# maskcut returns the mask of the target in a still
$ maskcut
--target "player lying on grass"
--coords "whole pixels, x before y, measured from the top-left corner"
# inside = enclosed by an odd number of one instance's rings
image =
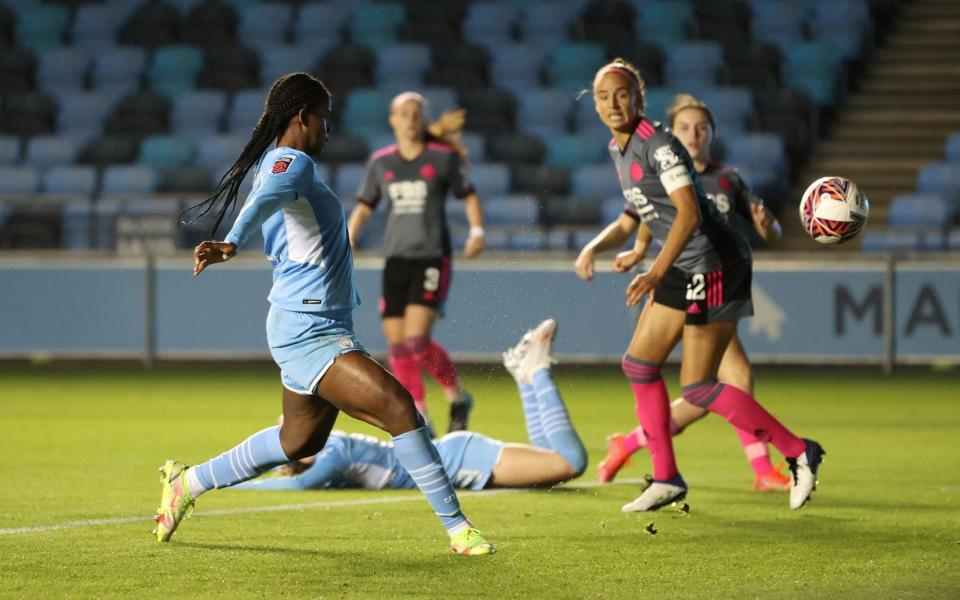
[[[550,318],[524,335],[518,344],[504,353],[504,365],[517,381],[530,444],[507,443],[473,432],[454,432],[435,440],[444,468],[455,487],[475,490],[498,487],[538,487],[555,485],[579,476],[587,466],[587,454],[571,422],[563,401],[551,378],[550,372],[552,342],[556,331],[556,322]],[[369,489],[413,489],[414,483],[397,459],[392,444],[367,435],[333,431],[324,450],[314,456],[291,463],[286,468],[288,476],[268,477],[241,484],[238,488],[267,490],[359,487]]]

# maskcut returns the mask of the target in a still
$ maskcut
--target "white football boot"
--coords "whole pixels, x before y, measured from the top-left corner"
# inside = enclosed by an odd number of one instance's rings
[[[549,369],[554,362],[552,351],[553,343],[557,329],[557,322],[552,319],[546,319],[523,337],[526,342],[525,349],[519,365],[519,373],[522,379],[526,383],[532,384],[532,375],[541,369]]]
[[[638,498],[620,508],[622,512],[639,512],[654,511],[673,502],[684,499],[687,492],[687,486],[679,475],[668,482],[653,481]]]
[[[812,440],[804,439],[806,446],[805,452],[796,458],[786,458],[792,475],[790,489],[790,508],[796,510],[801,508],[808,501],[818,482],[818,469],[826,453],[818,443]]]

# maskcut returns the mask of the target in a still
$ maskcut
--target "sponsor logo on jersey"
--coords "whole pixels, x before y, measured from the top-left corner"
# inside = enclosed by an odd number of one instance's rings
[[[729,197],[724,193],[720,193],[716,194],[706,193],[707,198],[712,201],[721,214],[726,215],[730,212],[731,207]]]
[[[409,214],[419,214],[423,213],[428,193],[428,187],[426,182],[421,180],[414,180],[412,181],[402,181],[390,183],[387,187],[387,193],[391,201],[391,209],[396,215]]]
[[[668,144],[657,149],[654,153],[654,158],[658,163],[661,170],[666,170],[680,163],[680,158]]]
[[[286,155],[278,158],[274,163],[271,170],[271,174],[282,174],[287,172],[290,166],[294,160],[295,156],[290,155]]]
[[[639,187],[633,187],[623,191],[624,196],[628,203],[635,209],[639,216],[642,223],[646,223],[654,219],[660,217],[654,204],[643,194]]]

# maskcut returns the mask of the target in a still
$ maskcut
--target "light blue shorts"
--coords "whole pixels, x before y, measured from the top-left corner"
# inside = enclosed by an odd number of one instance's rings
[[[499,464],[504,447],[504,443],[475,432],[461,431],[445,435],[434,441],[438,449],[445,470],[455,488],[460,489],[480,490],[485,488],[491,477],[493,469]]]
[[[335,315],[304,312],[289,311],[271,306],[268,314],[266,326],[267,339],[272,357],[281,370],[281,380],[284,387],[298,394],[311,395],[321,379],[339,355],[349,352],[366,350],[355,337],[352,324],[352,317],[349,311]]]

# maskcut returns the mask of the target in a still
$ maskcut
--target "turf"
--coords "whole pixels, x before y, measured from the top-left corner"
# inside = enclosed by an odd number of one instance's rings
[[[819,489],[803,511],[789,511],[785,494],[750,492],[752,476],[733,432],[716,416],[700,422],[676,440],[680,465],[691,488],[689,516],[668,509],[652,515],[620,514],[619,507],[637,495],[636,484],[578,487],[576,481],[558,490],[464,495],[464,508],[500,550],[493,558],[468,559],[447,554],[443,530],[415,491],[258,492],[229,490],[207,494],[170,544],[159,545],[148,535],[159,489],[157,467],[168,456],[198,462],[224,450],[277,418],[279,387],[272,367],[164,369],[158,371],[8,367],[0,371],[0,597],[399,597],[606,598],[635,596],[716,598],[771,597],[924,598],[960,596],[960,381],[952,374],[915,373],[887,378],[874,371],[759,370],[757,396],[795,431],[817,438],[828,451]],[[609,432],[628,429],[634,421],[630,392],[620,375],[613,369],[564,369],[556,377],[592,458],[581,484],[592,481]],[[508,441],[525,441],[522,416],[513,386],[500,370],[469,369],[464,379],[479,400],[472,425],[477,430]],[[128,517],[136,520],[51,530],[8,532],[12,529]],[[638,478],[649,470],[649,458],[639,454],[621,477]],[[342,416],[343,430],[371,431]],[[442,401],[432,401],[442,428]],[[242,507],[252,512],[215,514]],[[644,531],[653,520],[657,535]]]

